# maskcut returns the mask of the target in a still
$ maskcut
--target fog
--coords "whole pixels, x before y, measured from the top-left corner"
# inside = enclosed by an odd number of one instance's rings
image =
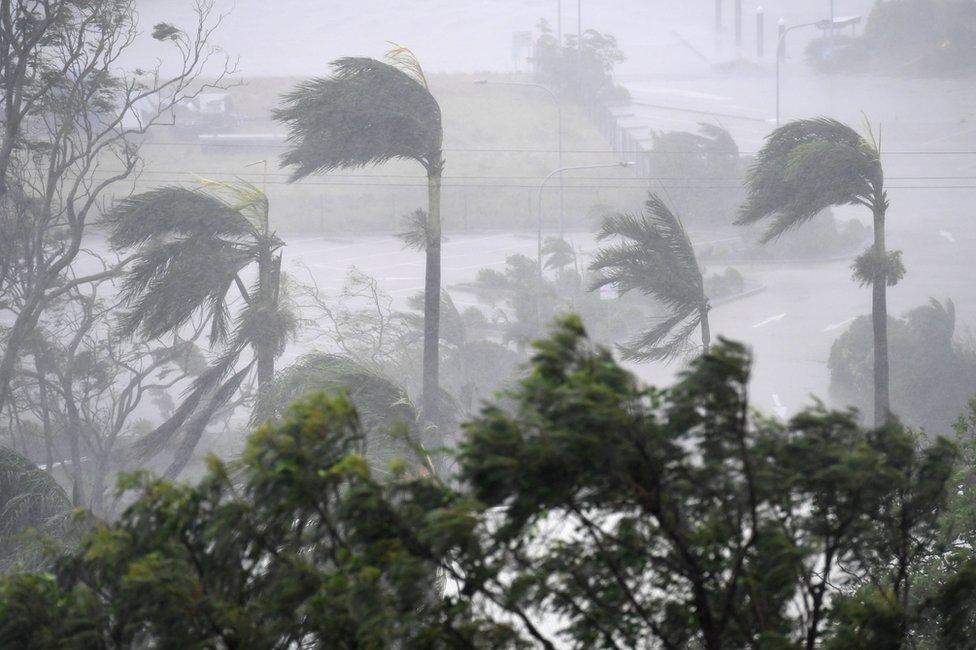
[[[300,449],[315,426],[339,439],[353,429],[365,464],[355,472],[477,493],[479,534],[495,534],[521,496],[500,497],[477,481],[507,464],[504,458],[478,475],[473,450],[486,449],[485,464],[546,433],[554,415],[530,399],[569,400],[563,428],[608,412],[598,397],[622,388],[584,363],[565,374],[541,339],[572,330],[575,314],[587,333],[574,354],[606,352],[641,386],[717,391],[708,379],[741,342],[748,354],[742,434],[793,441],[819,406],[844,412],[837,430],[905,432],[915,455],[972,430],[976,380],[976,10],[969,0],[622,0],[276,0],[144,0],[80,3],[55,0],[63,15],[31,1],[0,10],[0,34],[3,139],[0,148],[0,448],[0,572],[56,566],[22,531],[39,529],[69,554],[95,520],[123,528],[170,497],[112,487],[132,473],[231,486],[218,503],[272,495],[255,465],[277,437]],[[633,514],[609,498],[568,511],[585,524],[572,528],[543,496],[526,508],[550,506],[517,562],[499,569],[498,592],[480,591],[472,620],[497,610],[534,646],[585,609],[565,606],[552,585],[537,634],[522,611],[501,597],[533,553],[613,528]],[[783,600],[784,630],[824,640],[809,581]],[[438,583],[411,594],[431,601],[465,594],[463,552],[427,567]],[[619,412],[678,422],[668,408],[688,395],[677,390],[619,400]],[[673,638],[655,628],[639,647],[744,647],[761,626],[725,646],[707,630]],[[748,556],[761,526],[749,462],[730,456],[753,502],[741,545],[713,556]],[[673,448],[688,450],[689,477],[714,461],[695,435],[726,420],[702,417]],[[970,484],[971,440],[958,437],[969,456],[940,475],[945,496]],[[313,402],[319,394],[346,396],[359,415],[347,422],[342,408]],[[126,647],[153,647],[166,636],[147,623]],[[591,633],[611,647],[636,647],[621,628]],[[336,647],[307,630],[280,647]],[[502,412],[517,434],[493,447],[483,442],[504,429]],[[809,570],[828,584],[833,550]],[[850,595],[871,581],[854,578],[829,590]],[[804,518],[819,497],[810,492],[793,503]],[[404,635],[365,647],[413,647]],[[591,393],[579,388],[580,376],[607,383]],[[327,488],[337,495],[358,494],[352,482]],[[647,593],[698,589],[652,584]],[[540,476],[571,470],[539,463]],[[529,487],[508,475],[493,485]],[[602,494],[599,481],[573,495]],[[881,514],[859,514],[869,531]],[[588,472],[619,462],[601,457]],[[580,634],[563,647],[587,647]],[[299,556],[317,543],[301,538]]]

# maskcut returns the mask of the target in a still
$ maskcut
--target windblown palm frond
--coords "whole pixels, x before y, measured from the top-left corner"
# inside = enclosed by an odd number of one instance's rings
[[[830,206],[849,204],[870,205],[875,187],[879,187],[883,180],[879,152],[874,144],[843,123],[829,118],[815,118],[791,122],[770,133],[748,174],[747,181],[748,195],[735,223],[743,225],[769,218],[772,222],[762,240],[769,241],[798,226]]]
[[[391,49],[387,51],[384,58],[387,62],[409,75],[418,83],[426,89],[430,89],[422,67],[418,59],[411,49],[392,42],[390,41]]]
[[[422,209],[417,209],[403,218],[404,226],[403,230],[394,235],[403,242],[405,247],[422,252],[426,250],[429,236],[428,229],[428,216],[426,211]]]
[[[707,316],[707,302],[702,275],[692,244],[679,219],[658,196],[651,194],[646,202],[644,214],[612,214],[605,217],[598,239],[603,240],[617,239],[621,240],[599,249],[591,266],[597,277],[592,289],[612,284],[620,293],[635,291],[654,297],[666,310],[668,314],[647,332],[620,347],[627,358],[638,360],[670,360],[690,349],[689,338]]]
[[[542,248],[542,253],[544,261],[544,268],[548,270],[557,270],[572,264],[576,261],[576,252],[571,244],[564,239],[557,237],[547,237]]]
[[[117,248],[130,248],[156,239],[173,237],[242,239],[257,234],[251,225],[232,207],[202,192],[175,186],[166,186],[122,199],[102,219],[110,229],[110,243]]]
[[[367,58],[349,58],[333,61],[333,75],[327,78],[315,78],[305,82],[283,97],[283,106],[274,112],[275,119],[288,125],[290,149],[281,157],[284,166],[294,166],[293,179],[299,179],[317,172],[325,172],[341,167],[358,167],[381,163],[398,158],[416,160],[429,169],[441,164],[441,113],[436,101],[421,81],[394,65]]]
[[[15,567],[23,569],[35,568],[40,560],[40,547],[36,544],[21,538],[31,528],[42,534],[61,535],[68,525],[68,517],[72,509],[70,498],[50,474],[42,470],[26,458],[6,447],[0,447],[0,571],[6,571]]]
[[[111,243],[118,248],[141,247],[138,256],[123,277],[120,295],[129,307],[121,319],[122,330],[129,335],[140,329],[147,337],[154,338],[181,327],[200,309],[204,309],[211,322],[211,343],[226,340],[228,332],[228,313],[225,301],[227,293],[242,269],[256,260],[262,247],[277,248],[283,244],[258,223],[267,219],[267,200],[260,191],[248,193],[247,185],[232,191],[233,186],[221,183],[219,189],[232,192],[235,202],[231,204],[212,194],[178,187],[164,187],[127,198],[117,204],[105,219],[111,230]]]

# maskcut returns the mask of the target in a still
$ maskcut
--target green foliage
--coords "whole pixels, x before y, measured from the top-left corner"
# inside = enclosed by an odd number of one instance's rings
[[[252,425],[258,425],[269,420],[279,421],[284,415],[288,405],[314,392],[345,393],[358,412],[363,433],[364,451],[381,471],[395,457],[408,457],[417,462],[421,461],[410,438],[419,426],[417,410],[402,387],[379,372],[342,355],[316,352],[304,356],[278,373],[270,387],[259,394],[252,413]]]
[[[650,176],[659,180],[669,201],[681,215],[686,224],[693,227],[727,227],[742,199],[746,159],[740,157],[739,147],[727,130],[714,124],[700,123],[698,133],[684,131],[652,132],[652,144],[649,155]]]
[[[229,468],[212,459],[206,477],[194,488],[136,476],[127,482],[138,496],[117,523],[97,527],[78,550],[63,557],[54,576],[18,575],[0,582],[0,645],[45,648],[111,638],[114,647],[389,647],[545,648],[698,647],[713,650],[734,647],[903,647],[917,629],[951,647],[971,618],[976,592],[971,562],[963,562],[928,597],[913,598],[910,577],[936,555],[938,534],[957,454],[957,446],[942,438],[925,447],[895,423],[877,431],[860,429],[852,413],[812,408],[785,425],[751,414],[747,398],[751,359],[743,345],[723,340],[692,363],[667,390],[644,387],[604,349],[588,341],[579,318],[567,317],[536,347],[529,372],[508,396],[512,408],[489,405],[466,426],[455,483],[447,484],[405,463],[395,463],[390,478],[377,479],[364,458],[364,434],[348,398],[314,393],[293,406],[279,423],[265,425],[251,436],[232,483]]]
[[[954,340],[956,323],[954,304],[948,299],[944,304],[932,298],[929,303],[910,310],[900,318],[888,318],[888,339],[892,362],[891,381],[892,400],[899,416],[907,424],[933,434],[945,434],[951,431],[952,423],[964,411],[976,384],[976,351]],[[866,412],[871,412],[871,379],[873,368],[872,326],[869,317],[857,318],[833,343],[828,362],[830,374],[830,395],[838,403],[851,404]]]
[[[39,569],[46,566],[44,537],[69,538],[73,527],[70,518],[72,509],[71,500],[51,475],[11,449],[0,447],[0,572],[6,573],[15,570]]]
[[[543,272],[540,276],[537,261],[521,254],[507,257],[504,271],[488,268],[479,270],[473,288],[481,301],[491,308],[487,324],[493,329],[501,329],[501,340],[506,344],[514,343],[524,359],[532,341],[542,336],[555,319],[569,313],[579,314],[596,339],[607,342],[621,339],[633,334],[630,324],[639,319],[640,309],[617,298],[605,300],[589,288],[599,277],[581,268],[578,254],[568,242],[553,238],[543,246]]]
[[[111,231],[111,243],[116,249],[138,249],[136,259],[123,277],[121,296],[131,306],[123,318],[123,330],[130,334],[138,330],[148,338],[155,338],[181,327],[198,311],[204,311],[211,323],[211,342],[224,342],[228,337],[230,316],[226,303],[227,295],[241,271],[264,255],[269,257],[284,243],[267,229],[267,200],[261,192],[245,201],[241,187],[227,199],[214,192],[170,186],[128,197],[117,203],[104,219]]]
[[[779,128],[769,135],[747,176],[747,197],[736,221],[739,225],[755,223],[767,219],[771,221],[763,241],[770,241],[798,226],[832,206],[861,204],[880,208],[878,193],[882,191],[883,175],[877,147],[849,127],[831,118],[795,120]]]
[[[890,287],[894,286],[904,277],[906,270],[902,261],[901,251],[886,251],[880,257],[874,246],[870,246],[862,254],[858,256],[852,264],[852,276],[862,287],[880,283]]]
[[[222,344],[222,349],[208,369],[200,373],[180,407],[138,444],[137,453],[143,460],[158,452],[184,426],[183,440],[168,473],[175,474],[182,470],[213,415],[231,399],[255,365],[262,388],[273,376],[273,364],[299,326],[283,288],[280,249],[285,243],[271,229],[268,198],[261,190],[241,180],[233,183],[204,181],[198,190],[170,186],[131,196],[117,203],[104,219],[111,231],[111,243],[119,249],[136,249],[135,259],[124,274],[120,293],[129,310],[122,317],[122,332],[153,338],[181,329],[197,313],[210,323],[210,345]],[[245,302],[232,321],[226,301],[233,285]],[[257,268],[258,279],[249,290],[239,276],[248,266]],[[256,357],[241,370],[235,367],[245,348],[252,347]]]
[[[562,95],[584,103],[626,97],[627,91],[613,82],[613,68],[625,58],[613,35],[590,29],[585,30],[579,39],[576,34],[564,34],[564,42],[560,44],[545,19],[538,23],[539,34],[535,41],[531,60],[535,77],[540,82]]]
[[[634,290],[652,298],[664,308],[665,314],[653,327],[620,347],[625,358],[639,360],[672,360],[693,348],[690,338],[699,327],[703,330],[702,343],[707,348],[707,319],[708,305],[703,278],[692,243],[679,218],[658,196],[650,193],[642,214],[612,214],[605,217],[598,240],[620,240],[599,249],[590,267],[598,276],[592,288],[611,285],[623,294]]]
[[[710,300],[722,299],[742,293],[745,289],[745,280],[741,273],[736,269],[732,267],[727,267],[724,272],[712,274],[704,278],[704,291]]]
[[[873,4],[862,35],[855,38],[845,36],[835,37],[834,43],[827,38],[814,40],[808,47],[806,53],[808,59],[819,71],[846,73],[861,71],[880,71],[886,74],[929,75],[956,74],[972,74],[976,69],[976,5],[969,0],[890,0]]]
[[[282,156],[282,165],[295,167],[292,178],[299,179],[317,172],[329,171],[341,167],[361,167],[400,158],[420,161],[429,171],[440,166],[442,134],[440,107],[423,83],[398,66],[367,58],[342,58],[332,63],[333,76],[305,81],[283,98],[282,106],[274,111],[275,119],[288,126],[291,149]]]

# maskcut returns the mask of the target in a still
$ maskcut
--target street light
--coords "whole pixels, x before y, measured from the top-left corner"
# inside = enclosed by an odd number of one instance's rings
[[[780,63],[784,53],[786,36],[792,30],[801,28],[814,26],[825,32],[829,29],[832,30],[838,27],[845,27],[849,25],[856,25],[860,20],[861,16],[852,16],[850,17],[825,19],[818,21],[800,24],[787,27],[781,30],[778,41],[776,55],[776,126],[780,127]]]
[[[557,168],[544,177],[539,186],[538,192],[537,215],[537,259],[538,273],[541,278],[542,275],[542,203],[543,191],[546,184],[552,177],[558,174],[562,180],[562,172],[569,171],[604,168],[627,167],[633,166],[635,162],[623,162],[599,164],[584,165],[564,167]]]
[[[557,147],[558,155],[557,163],[560,168],[563,166],[563,135],[561,103],[559,97],[553,90],[546,86],[541,84],[531,82],[499,81],[483,79],[473,82],[478,85],[502,85],[528,87],[532,87],[540,89],[549,94],[555,104],[557,112],[557,127],[558,143]],[[560,176],[560,232],[562,228],[564,209],[564,191],[562,179]]]

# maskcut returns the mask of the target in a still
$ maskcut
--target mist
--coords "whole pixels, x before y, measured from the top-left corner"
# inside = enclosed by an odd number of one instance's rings
[[[0,8],[0,571],[0,647],[55,647],[36,641],[115,634],[117,648],[189,643],[212,647],[747,647],[762,638],[786,647],[955,647],[976,606],[976,592],[960,591],[973,567],[976,404],[976,221],[976,4],[968,0],[729,0],[436,0],[339,2],[228,0],[54,0]],[[94,595],[75,632],[41,598],[12,609],[42,574],[73,604]],[[109,577],[98,562],[128,567],[126,577]],[[179,635],[164,622],[187,621]]]

